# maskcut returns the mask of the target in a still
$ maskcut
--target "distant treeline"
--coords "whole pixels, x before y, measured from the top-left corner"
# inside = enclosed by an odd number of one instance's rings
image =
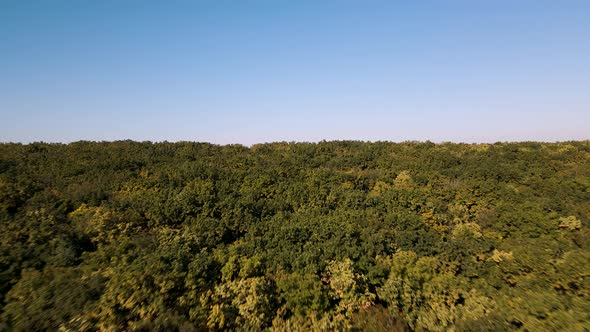
[[[404,143],[340,141],[313,143],[276,143],[251,146],[120,141],[109,143],[79,142],[68,144],[0,144],[0,330],[15,331],[152,331],[265,330],[288,331],[590,331],[590,142],[466,144],[408,142]]]

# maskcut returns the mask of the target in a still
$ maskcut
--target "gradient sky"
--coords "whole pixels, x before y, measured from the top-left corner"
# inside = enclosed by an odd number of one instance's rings
[[[272,141],[311,141],[340,139],[405,141],[414,140],[480,142],[536,140],[546,141],[590,139],[590,1],[495,0],[401,1],[280,1],[212,1],[0,0],[0,141],[30,142],[34,141],[65,142],[80,140],[182,140],[249,144]]]

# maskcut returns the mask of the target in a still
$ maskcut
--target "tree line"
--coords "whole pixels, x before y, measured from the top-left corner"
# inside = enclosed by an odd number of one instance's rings
[[[213,330],[272,331],[589,331],[590,319],[590,142],[465,144],[418,142],[379,142],[337,141],[313,143],[272,143],[249,146],[200,143],[104,142],[80,142],[65,144],[0,144],[0,330],[120,331],[209,331]]]

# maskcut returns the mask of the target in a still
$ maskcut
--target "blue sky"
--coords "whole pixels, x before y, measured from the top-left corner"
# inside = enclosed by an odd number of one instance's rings
[[[536,140],[546,141],[590,139],[590,1],[470,1],[286,1],[280,0],[212,1],[52,1],[0,0],[0,141],[30,142],[34,141],[67,142],[79,140],[182,140],[249,144],[273,141],[311,141],[340,139],[405,141],[414,140],[481,142]]]

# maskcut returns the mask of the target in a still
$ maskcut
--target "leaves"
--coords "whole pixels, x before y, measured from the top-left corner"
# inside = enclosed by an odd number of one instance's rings
[[[0,330],[154,330],[158,331],[239,330],[324,331],[328,330],[469,331],[528,330],[587,331],[590,323],[590,228],[590,142],[538,143],[456,144],[366,142],[274,143],[246,147],[238,145],[219,146],[205,143],[159,143],[122,141],[109,143],[79,142],[68,144],[0,144]]]

